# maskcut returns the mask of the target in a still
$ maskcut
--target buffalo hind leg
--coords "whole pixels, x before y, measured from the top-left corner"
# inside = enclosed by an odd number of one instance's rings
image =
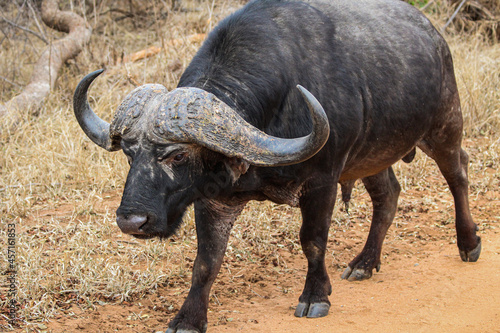
[[[430,140],[418,146],[428,155],[435,160],[440,170],[447,182],[454,199],[455,207],[457,242],[461,259],[466,262],[474,262],[478,260],[481,250],[481,238],[475,234],[478,228],[473,221],[470,211],[468,197],[468,173],[467,171],[469,158],[466,152],[457,144],[450,148],[446,144],[446,140],[441,146]]]
[[[443,80],[442,95],[439,116],[435,119],[432,127],[428,133],[418,145],[427,155],[434,159],[447,182],[454,199],[456,220],[457,243],[462,261],[477,261],[481,251],[481,239],[476,234],[477,226],[473,221],[470,211],[468,196],[468,174],[467,170],[469,159],[467,154],[461,147],[463,124],[460,102],[453,69],[452,59],[446,47],[445,51],[444,64],[445,68]]]
[[[380,260],[382,245],[388,229],[393,221],[397,208],[397,203],[400,191],[400,186],[391,167],[375,175],[369,177],[363,178],[363,182],[371,198],[373,206],[373,214],[372,221],[368,237],[365,245],[360,254],[351,261],[341,277],[350,281],[361,280],[371,278],[373,269],[380,270]]]

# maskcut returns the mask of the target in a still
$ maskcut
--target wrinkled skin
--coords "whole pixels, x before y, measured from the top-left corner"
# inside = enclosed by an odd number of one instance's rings
[[[142,238],[159,237],[168,237],[172,235],[182,221],[183,212],[194,200],[194,195],[190,184],[195,173],[193,169],[195,165],[189,161],[192,157],[184,145],[173,145],[176,149],[172,152],[169,145],[161,146],[146,142],[130,142],[123,140],[121,144],[124,152],[128,158],[131,167],[128,174],[122,199],[122,203],[117,211],[118,224],[124,216],[128,217],[132,215],[147,217],[147,224],[144,220],[144,226],[136,230],[129,229],[134,235]],[[175,169],[175,179],[170,179],[169,174],[163,170]]]
[[[417,147],[435,160],[448,184],[455,202],[457,243],[462,261],[476,261],[482,247],[469,209],[467,170],[468,156],[461,147],[462,117],[451,56],[446,43],[419,11],[401,1],[392,0],[326,1],[318,0],[308,3],[285,1],[255,1],[219,24],[209,36],[181,78],[178,87],[195,87],[211,93],[235,110],[243,119],[270,135],[285,138],[306,136],[311,130],[311,121],[305,102],[294,86],[301,84],[319,100],[328,116],[330,135],[328,142],[315,156],[299,164],[269,168],[253,165],[243,158],[216,153],[200,144],[178,142],[167,136],[160,142],[153,140],[140,120],[126,133],[119,132],[120,145],[131,164],[121,204],[117,212],[117,224],[123,231],[140,238],[169,237],[179,226],[187,206],[194,203],[198,244],[191,289],[180,311],[170,323],[167,332],[205,332],[207,325],[207,311],[210,288],[220,268],[232,225],[248,200],[267,200],[300,207],[303,219],[300,239],[308,264],[306,281],[295,312],[297,317],[321,317],[329,314],[331,286],[325,263],[328,232],[337,193],[337,184],[341,182],[344,201],[348,202],[354,181],[361,178],[373,202],[373,218],[367,241],[361,252],[349,265],[342,277],[351,281],[370,278],[374,269],[379,270],[383,239],[395,215],[400,188],[391,166],[401,158],[410,163]]]

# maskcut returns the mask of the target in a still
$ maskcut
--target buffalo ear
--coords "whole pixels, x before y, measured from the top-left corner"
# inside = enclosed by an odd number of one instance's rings
[[[242,174],[245,174],[250,166],[250,163],[249,163],[243,159],[235,157],[230,157],[232,158],[225,159],[224,163],[225,163],[226,168],[230,175],[233,184],[237,181]]]

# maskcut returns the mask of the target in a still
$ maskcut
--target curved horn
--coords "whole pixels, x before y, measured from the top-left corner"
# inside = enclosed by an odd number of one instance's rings
[[[320,151],[328,139],[330,131],[327,117],[321,105],[311,93],[301,86],[297,86],[307,104],[312,116],[313,128],[309,135],[302,137],[290,139],[280,138],[268,135],[250,124],[226,104],[212,94],[197,88],[178,88],[166,95],[166,102],[160,109],[156,116],[152,130],[157,139],[162,139],[196,143],[207,148],[221,153],[227,156],[241,158],[254,165],[263,166],[281,166],[294,164],[302,162],[310,158]]]
[[[87,92],[90,85],[96,77],[100,75],[105,70],[101,69],[93,72],[84,77],[80,82],[75,90],[73,104],[74,112],[80,126],[88,137],[97,145],[109,151],[115,151],[121,149],[118,140],[112,140],[110,136],[110,124],[104,121],[97,116],[91,108],[87,99]]]

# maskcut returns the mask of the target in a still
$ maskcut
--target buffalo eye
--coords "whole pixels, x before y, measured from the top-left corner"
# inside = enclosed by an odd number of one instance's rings
[[[188,154],[187,152],[174,152],[163,158],[159,158],[159,162],[165,164],[179,165],[182,164],[187,160]]]
[[[130,166],[132,163],[132,157],[128,155],[126,155],[128,163]]]
[[[173,162],[175,163],[179,163],[184,161],[186,157],[186,153],[178,153],[180,154],[176,154],[173,158]]]

